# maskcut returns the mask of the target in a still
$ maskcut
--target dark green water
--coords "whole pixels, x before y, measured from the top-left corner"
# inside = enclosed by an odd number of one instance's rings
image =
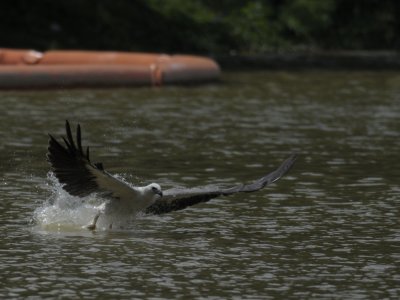
[[[1,171],[0,192],[0,298],[10,298],[157,299],[175,298],[244,299],[395,299],[400,298],[400,74],[381,72],[261,72],[224,74],[223,83],[209,86],[95,90],[0,92],[0,135]],[[109,172],[123,175],[127,180],[140,184],[159,182],[163,187],[204,185],[215,182],[227,186],[256,178],[273,169],[292,152],[299,152],[298,162],[286,177],[260,192],[219,199],[168,215],[138,218],[129,230],[89,232],[78,227],[42,226],[37,221],[37,213],[62,191],[46,178],[49,167],[45,159],[48,132],[62,135],[65,118],[82,124],[84,144],[91,145],[93,161],[102,161]]]

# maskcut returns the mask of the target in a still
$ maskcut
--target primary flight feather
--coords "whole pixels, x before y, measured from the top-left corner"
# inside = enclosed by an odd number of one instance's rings
[[[296,159],[295,153],[288,158],[274,171],[249,184],[238,185],[230,188],[221,188],[217,186],[185,189],[170,189],[162,191],[159,184],[153,183],[143,187],[132,187],[104,170],[102,163],[92,163],[89,156],[89,147],[83,149],[81,129],[79,123],[77,126],[75,143],[69,122],[66,120],[66,137],[61,137],[65,145],[60,144],[50,133],[47,157],[57,178],[67,192],[72,195],[82,197],[95,193],[101,194],[110,201],[102,205],[88,228],[95,229],[97,221],[101,214],[109,212],[118,213],[133,214],[141,211],[147,214],[161,214],[182,209],[221,196],[226,196],[242,192],[252,192],[260,190],[267,185],[276,181],[289,171]]]

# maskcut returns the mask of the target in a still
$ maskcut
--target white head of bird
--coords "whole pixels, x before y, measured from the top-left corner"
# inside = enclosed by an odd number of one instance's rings
[[[162,190],[159,184],[155,183],[152,183],[144,187],[143,188],[143,194],[148,196],[154,199],[154,200],[163,196]]]

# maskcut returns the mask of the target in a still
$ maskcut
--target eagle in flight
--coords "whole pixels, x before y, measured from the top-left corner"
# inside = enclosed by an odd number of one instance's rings
[[[276,181],[289,171],[296,159],[296,155],[292,154],[275,170],[256,180],[247,184],[241,184],[228,188],[209,185],[205,187],[187,188],[173,188],[163,191],[158,183],[154,183],[141,187],[133,186],[108,173],[103,167],[102,163],[91,163],[88,146],[85,150],[82,144],[81,127],[77,124],[76,136],[74,140],[69,122],[66,120],[66,137],[62,137],[64,145],[51,135],[49,140],[47,158],[56,177],[66,191],[73,196],[84,197],[94,193],[102,195],[106,200],[103,204],[97,207],[97,212],[92,221],[86,228],[95,230],[97,221],[101,215],[116,214],[132,215],[141,212],[148,214],[161,214],[179,210],[221,196],[226,196],[243,192],[255,192]]]

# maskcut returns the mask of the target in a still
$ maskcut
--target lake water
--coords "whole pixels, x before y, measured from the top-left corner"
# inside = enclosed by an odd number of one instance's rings
[[[395,72],[347,72],[343,71],[261,72],[237,72],[224,74],[221,83],[204,86],[125,89],[0,92],[0,151],[1,155],[0,206],[0,298],[165,299],[207,298],[212,299],[399,299],[400,292],[400,74]],[[91,220],[81,209],[66,209],[61,206],[78,200],[68,196],[51,178],[45,156],[49,132],[59,136],[63,134],[65,118],[82,125],[84,145],[91,145],[92,161],[102,161],[107,170],[137,184],[158,182],[165,188],[180,186],[188,187],[215,183],[228,186],[255,179],[272,170],[294,151],[300,156],[288,175],[262,191],[222,198],[166,215],[137,217],[128,228],[117,230],[100,229],[92,233],[77,224]]]

